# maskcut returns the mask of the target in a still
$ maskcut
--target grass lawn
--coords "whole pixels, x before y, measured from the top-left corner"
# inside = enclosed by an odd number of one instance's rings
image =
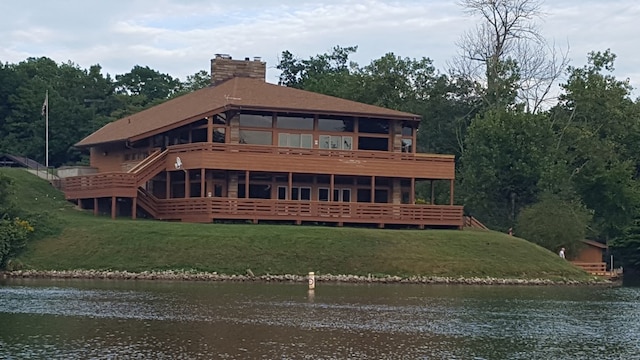
[[[64,196],[45,181],[19,169],[0,169],[0,173],[14,178],[15,201],[25,210],[45,212],[56,228],[52,234],[30,242],[27,249],[17,260],[27,268],[42,270],[68,270],[79,269],[143,271],[148,270],[193,270],[231,274],[245,274],[248,268],[256,275],[271,274],[305,274],[311,270],[319,274],[331,274],[421,276],[567,279],[584,280],[589,276],[552,253],[525,240],[495,232],[467,230],[394,230],[258,224],[196,224],[96,217],[85,211],[76,210],[64,200]]]

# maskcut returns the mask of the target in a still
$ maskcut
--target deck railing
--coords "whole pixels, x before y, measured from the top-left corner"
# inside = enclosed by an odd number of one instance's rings
[[[185,199],[155,199],[158,219],[181,219],[195,216],[205,222],[216,219],[275,220],[310,221],[320,222],[390,224],[449,226],[462,227],[463,223],[463,206],[366,203],[342,203],[334,202],[273,200],[263,199],[198,198],[189,198]]]
[[[205,151],[256,154],[291,155],[321,157],[330,157],[368,160],[372,159],[381,160],[398,160],[407,161],[430,162],[436,161],[449,162],[454,161],[454,155],[448,155],[417,153],[396,152],[353,150],[312,149],[308,148],[296,148],[239,144],[205,143],[193,143],[171,146],[169,149],[170,154],[180,156],[181,153],[200,152]]]

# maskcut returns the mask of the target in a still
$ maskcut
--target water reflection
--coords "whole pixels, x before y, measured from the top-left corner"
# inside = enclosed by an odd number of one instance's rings
[[[539,359],[633,358],[640,350],[637,339],[640,335],[640,288],[548,287],[503,287],[388,285],[321,285],[311,293],[304,284],[235,284],[223,283],[11,280],[0,285],[0,358],[163,358],[180,359],[239,358],[315,358],[332,359],[355,358],[412,358]]]

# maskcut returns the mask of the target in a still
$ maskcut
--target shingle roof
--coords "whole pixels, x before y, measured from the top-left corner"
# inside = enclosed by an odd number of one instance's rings
[[[102,143],[121,141],[145,134],[161,128],[169,127],[173,124],[189,119],[198,117],[216,110],[240,108],[274,110],[294,112],[308,112],[414,120],[420,120],[418,115],[384,108],[311,92],[267,83],[261,80],[237,77],[214,87],[205,88],[179,97],[140,112],[109,123],[76,144],[76,146],[89,146]]]

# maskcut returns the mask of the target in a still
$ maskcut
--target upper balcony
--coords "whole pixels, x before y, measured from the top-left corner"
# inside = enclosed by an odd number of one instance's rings
[[[442,179],[451,180],[455,178],[455,160],[454,155],[421,154],[393,152],[353,150],[353,151],[280,147],[238,144],[196,143],[169,147],[166,159],[166,171],[175,170],[175,159],[180,157],[184,169],[196,169],[203,168],[245,171],[256,171],[292,173],[347,175],[397,177],[423,179]]]

